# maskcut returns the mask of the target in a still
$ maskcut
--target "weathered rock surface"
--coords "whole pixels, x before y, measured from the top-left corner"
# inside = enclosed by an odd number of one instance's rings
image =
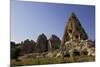
[[[56,56],[59,51],[58,48],[57,50],[51,51],[49,51],[46,55],[46,57],[56,57]]]
[[[43,34],[39,35],[37,41],[35,50],[37,50],[35,51],[41,53],[42,52],[46,52],[48,49],[48,41],[46,36],[42,33]]]
[[[62,54],[64,56],[69,54],[70,56],[75,55],[79,55],[83,54],[88,55],[94,55],[95,53],[95,43],[93,41],[89,40],[88,41],[88,36],[80,23],[79,19],[77,17],[74,13],[72,13],[69,18],[67,23],[65,27],[64,34],[61,42],[61,46],[62,52],[57,54],[60,55]]]
[[[55,50],[60,48],[61,40],[60,40],[58,36],[57,38],[57,36],[53,34],[48,41],[48,50],[51,51]]]
[[[79,42],[75,41],[67,41],[65,44],[65,50],[71,54],[72,54],[76,51],[78,53],[82,55],[83,54],[87,55],[91,55],[94,56],[95,52],[95,47],[90,45],[94,45],[94,44],[91,40],[91,44],[88,40],[80,40]],[[90,46],[91,46],[91,47],[90,48]]]
[[[21,48],[20,46],[21,52],[20,50],[20,55],[22,55],[34,52],[35,47],[36,43],[32,40],[26,39],[28,40],[26,40],[22,43],[21,44]]]
[[[88,39],[88,37],[85,31],[80,23],[79,19],[77,17],[74,13],[72,13],[69,18],[67,23],[66,24],[65,28],[64,33],[61,44],[63,46],[64,45],[66,41],[68,41],[72,39],[74,40],[79,39],[84,40]]]

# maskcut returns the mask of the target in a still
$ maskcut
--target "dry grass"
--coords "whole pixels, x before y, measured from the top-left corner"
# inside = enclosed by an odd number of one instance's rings
[[[67,63],[71,63],[75,62],[73,63],[78,62],[91,62],[95,61],[95,57],[91,56],[77,56],[73,58],[68,57],[70,58],[66,57],[62,58],[33,58],[31,57],[20,60],[19,61],[11,60],[11,66],[19,66],[32,65],[36,65],[49,64],[54,64]]]

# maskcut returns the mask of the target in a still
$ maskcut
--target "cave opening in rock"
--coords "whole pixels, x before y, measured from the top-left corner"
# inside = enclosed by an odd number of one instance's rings
[[[72,30],[69,30],[69,33],[72,33]]]
[[[80,37],[77,35],[74,37],[77,39]]]

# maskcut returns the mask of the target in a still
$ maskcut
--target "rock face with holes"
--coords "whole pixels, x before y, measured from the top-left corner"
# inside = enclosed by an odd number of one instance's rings
[[[95,44],[93,41],[88,40],[88,35],[87,34],[80,23],[79,19],[77,17],[74,13],[72,13],[69,18],[67,23],[65,27],[64,33],[61,43],[61,49],[63,50],[62,53],[63,57],[64,55],[68,55],[69,54],[70,56],[77,55],[81,55],[85,54],[86,55],[90,55],[94,56],[95,54],[95,46],[94,48]],[[59,54],[57,56],[61,55],[61,53],[57,53]]]
[[[72,13],[69,18],[67,23],[65,27],[64,33],[61,44],[63,46],[64,45],[66,41],[68,41],[72,39],[75,40],[79,39],[84,40],[88,39],[88,37],[85,31],[80,23],[79,19],[77,17],[74,13]]]
[[[86,55],[91,56],[89,55],[95,56],[95,46],[94,48],[95,45],[93,41],[90,42],[89,40],[79,40],[78,42],[76,41],[69,41],[65,43],[65,49],[69,54],[78,55]]]
[[[54,35],[51,35],[50,39],[48,41],[48,50],[51,51],[55,50],[60,48],[61,39],[60,41],[59,37],[57,37],[57,36],[53,34]]]

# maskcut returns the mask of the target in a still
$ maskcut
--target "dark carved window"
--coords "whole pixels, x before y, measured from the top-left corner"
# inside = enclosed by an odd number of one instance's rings
[[[77,39],[80,37],[77,35],[74,37]]]
[[[69,33],[72,33],[72,30],[69,30]]]

